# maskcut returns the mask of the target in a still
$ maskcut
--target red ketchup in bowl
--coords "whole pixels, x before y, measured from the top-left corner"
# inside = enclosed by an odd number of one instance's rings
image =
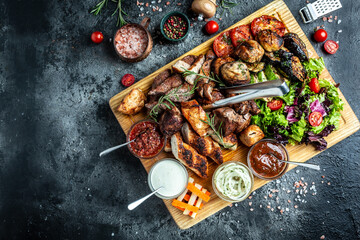
[[[135,154],[138,158],[151,158],[157,155],[164,148],[165,140],[164,136],[161,134],[159,126],[156,122],[149,120],[141,121],[135,124],[131,129],[128,136],[128,141],[131,141],[135,139],[136,140],[128,145],[131,152]]]

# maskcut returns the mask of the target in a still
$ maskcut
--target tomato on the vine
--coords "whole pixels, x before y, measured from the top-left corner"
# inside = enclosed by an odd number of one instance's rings
[[[278,110],[282,107],[283,103],[283,100],[281,99],[273,99],[273,100],[267,103],[267,106],[273,111]]]
[[[322,29],[318,29],[314,34],[314,37],[315,41],[319,42],[323,42],[327,39],[327,35],[328,35],[326,31],[327,30]]]
[[[205,24],[205,29],[208,34],[211,35],[217,32],[219,28],[219,27],[218,23],[212,20],[212,21],[207,22],[206,26]]]
[[[323,121],[323,117],[321,113],[319,112],[312,112],[309,117],[309,121],[310,125],[315,127],[319,126],[322,122]]]
[[[319,93],[321,88],[320,87],[319,83],[317,78],[312,78],[309,83],[309,86],[312,92],[313,91],[315,93]]]
[[[94,32],[93,32],[91,36],[91,40],[95,43],[99,44],[100,43],[103,41],[104,37],[102,33],[98,31]]]
[[[126,74],[122,77],[121,81],[122,85],[126,87],[128,87],[132,85],[135,81],[135,77],[131,74]]]

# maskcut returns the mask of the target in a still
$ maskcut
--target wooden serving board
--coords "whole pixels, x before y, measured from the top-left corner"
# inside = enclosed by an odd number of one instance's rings
[[[144,113],[140,113],[134,116],[123,115],[116,110],[124,96],[129,93],[132,88],[139,88],[147,93],[151,87],[154,77],[166,69],[170,69],[175,62],[187,55],[194,55],[205,54],[217,36],[215,36],[202,44],[159,69],[127,89],[119,93],[110,99],[110,106],[113,112],[125,133],[127,133],[132,124],[147,117]],[[213,191],[211,178],[214,171],[218,165],[212,161],[209,161],[209,175],[208,179],[202,179],[196,176],[192,171],[188,170],[190,176],[194,178],[196,182],[202,185],[211,192],[211,199],[198,213],[195,220],[183,213],[171,205],[171,200],[164,200],[165,204],[176,223],[182,229],[186,229],[196,224],[229,205],[229,203],[220,199]],[[237,26],[250,23],[253,19],[262,15],[272,15],[284,22],[288,31],[297,33],[305,43],[311,57],[319,57],[285,3],[281,0],[275,0],[227,29],[228,30]],[[344,108],[340,124],[340,129],[330,134],[326,139],[328,143],[328,147],[330,147],[356,132],[360,127],[359,121],[341,92],[340,96],[344,102]],[[290,158],[299,161],[304,162],[321,152],[315,150],[312,146],[301,145],[287,146],[289,152]],[[246,158],[249,148],[240,144],[237,151],[223,150],[225,161],[233,160],[237,160],[246,164]],[[174,158],[172,154],[163,152],[153,159],[148,160],[140,159],[147,173],[155,162],[166,157]],[[255,178],[253,191],[267,183],[267,181]],[[321,77],[333,82],[335,82],[328,72],[325,68]],[[290,165],[288,171],[294,168],[296,165]]]

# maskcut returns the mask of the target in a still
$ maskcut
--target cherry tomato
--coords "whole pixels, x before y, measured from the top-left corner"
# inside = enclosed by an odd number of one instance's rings
[[[324,42],[327,38],[327,32],[323,29],[319,29],[314,33],[314,37],[315,41],[320,42]]]
[[[320,92],[320,88],[319,83],[317,78],[312,78],[309,83],[309,86],[312,92],[313,91],[314,93],[318,93]]]
[[[273,99],[273,100],[267,103],[267,106],[273,111],[278,110],[282,107],[283,103],[283,100],[281,99]]]
[[[253,39],[251,33],[250,29],[250,25],[242,25],[238,27],[232,29],[230,33],[231,40],[233,45],[236,47],[243,41]]]
[[[339,47],[339,46],[335,41],[331,40],[327,40],[324,45],[324,48],[327,53],[331,54],[335,54]]]
[[[93,32],[91,36],[91,39],[93,42],[98,44],[102,42],[104,38],[102,33],[98,31],[94,32]]]
[[[135,77],[131,74],[126,74],[122,77],[121,81],[122,85],[126,87],[128,87],[132,85],[135,81]]]
[[[260,32],[262,30],[269,29],[276,32],[280,37],[284,36],[285,30],[285,25],[280,21],[274,17],[266,15],[264,15],[262,16],[254,19],[251,24],[251,30],[253,34],[254,37],[256,37],[259,31]]]
[[[210,35],[216,33],[218,31],[219,27],[218,23],[212,20],[212,21],[207,22],[206,26],[205,24],[205,29],[208,34]]]
[[[233,52],[234,48],[231,41],[230,34],[230,30],[219,35],[215,40],[213,44],[213,49],[217,57],[222,57],[230,55]]]
[[[319,126],[322,122],[323,121],[323,117],[321,113],[319,112],[312,112],[309,117],[309,121],[310,125],[314,126],[315,127]]]

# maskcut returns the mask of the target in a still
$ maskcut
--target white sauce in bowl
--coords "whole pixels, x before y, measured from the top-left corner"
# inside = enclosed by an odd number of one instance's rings
[[[151,190],[155,190],[160,187],[163,186],[156,195],[162,198],[174,198],[181,194],[185,189],[187,185],[188,181],[188,175],[186,169],[178,161],[170,159],[165,159],[156,163],[152,168],[149,174],[149,182]]]

